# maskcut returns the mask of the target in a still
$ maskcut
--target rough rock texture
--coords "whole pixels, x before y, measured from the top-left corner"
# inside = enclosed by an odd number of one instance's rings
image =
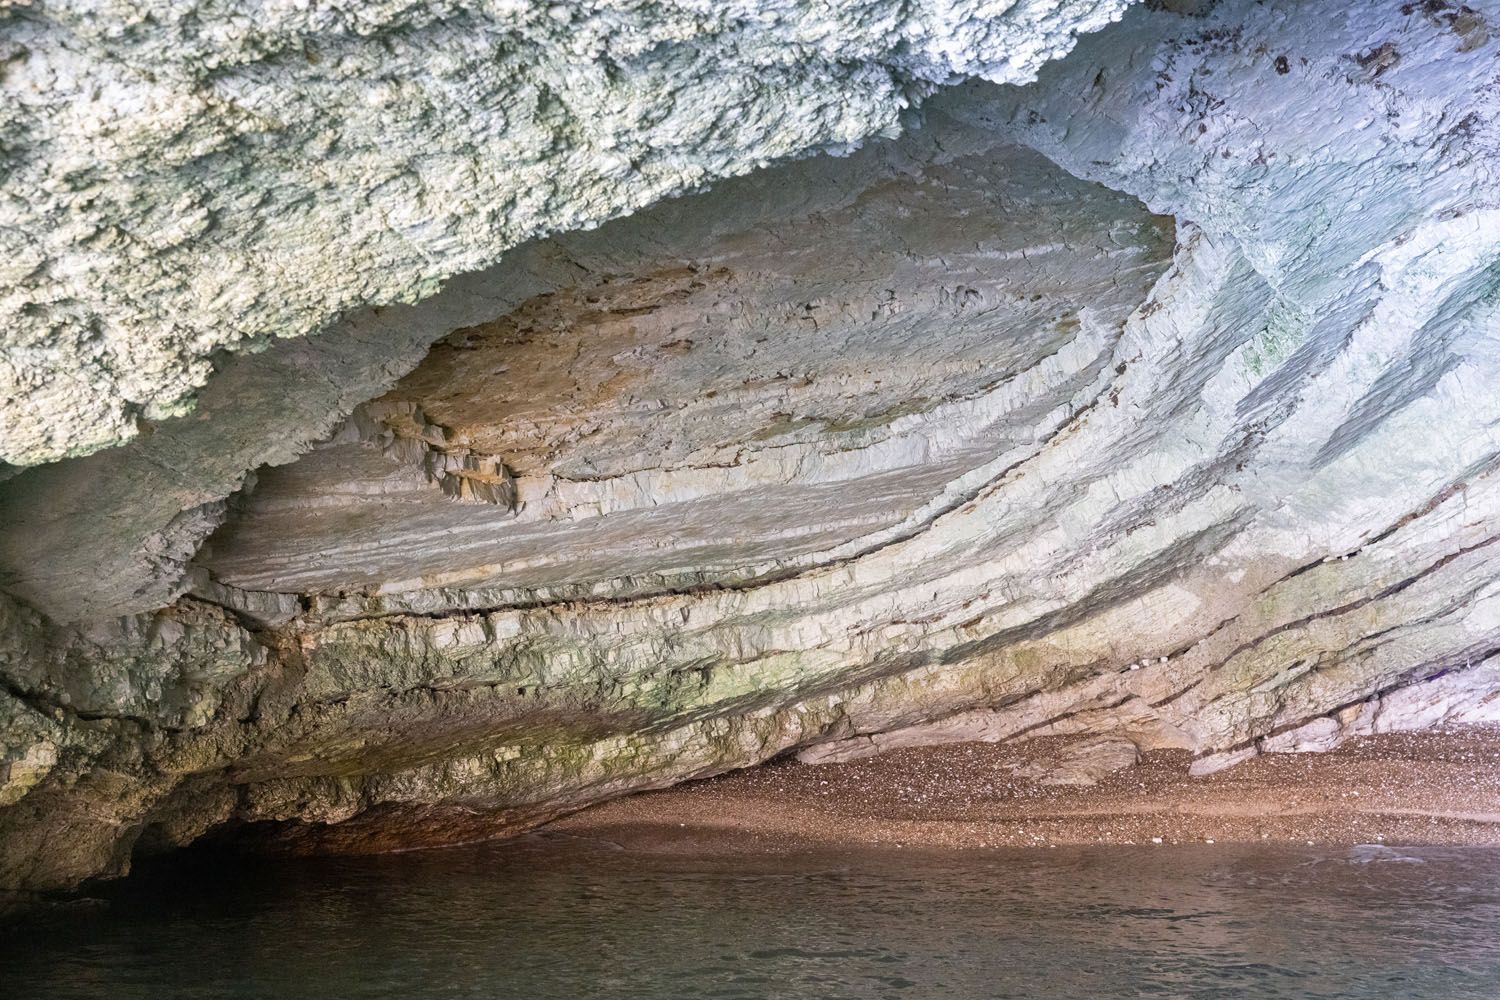
[[[136,432],[136,422],[183,414],[210,374],[213,352],[313,332],[351,308],[424,298],[453,274],[489,266],[506,250],[536,235],[587,227],[697,185],[810,150],[843,148],[895,127],[900,109],[936,85],[972,75],[997,82],[1021,81],[1068,48],[1075,33],[1106,25],[1129,0],[952,0],[810,4],[796,0],[612,0],[551,4],[506,0],[291,4],[177,0],[149,5],[85,0],[7,4],[0,21],[0,322],[8,331],[0,366],[0,460],[25,466],[118,443]]]
[[[434,589],[463,590],[462,604],[491,606],[580,591],[610,594],[748,581],[772,572],[831,563],[918,532],[999,470],[1020,461],[1096,392],[1126,317],[1169,265],[1172,227],[1131,200],[1070,177],[1034,153],[991,145],[908,176],[886,180],[842,207],[697,247],[697,260],[539,296],[497,322],[462,330],[435,347],[420,367],[355,419],[366,421],[290,465],[263,475],[198,560],[221,582],[245,590],[328,594],[355,589],[391,597],[384,606],[445,607]],[[514,475],[501,512],[491,504],[456,504],[433,482],[431,451],[484,457]],[[376,425],[394,441],[423,442],[419,450],[369,447]],[[966,133],[935,130],[945,150],[977,141]]]
[[[502,267],[468,275],[423,304],[353,317],[328,334],[226,361],[193,416],[165,422],[120,449],[24,471],[0,483],[0,615],[0,886],[36,892],[123,870],[130,856],[231,827],[285,849],[378,849],[494,836],[621,793],[761,762],[784,751],[828,761],[929,742],[1087,734],[1116,751],[1190,750],[1201,774],[1265,753],[1330,749],[1349,737],[1500,718],[1500,188],[1500,66],[1489,7],[1231,1],[1138,8],[1021,87],[971,83],[929,96],[904,137],[761,171],[585,232],[530,242]]]

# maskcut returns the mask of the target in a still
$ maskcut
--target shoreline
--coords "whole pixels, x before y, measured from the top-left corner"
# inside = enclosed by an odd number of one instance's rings
[[[1106,773],[1081,775],[1058,763],[1076,759],[1084,738],[1048,737],[1012,744],[968,743],[912,748],[843,763],[801,764],[789,760],[608,802],[552,822],[537,832],[604,841],[622,849],[652,853],[777,853],[812,848],[881,846],[964,850],[1085,845],[1228,844],[1500,846],[1500,727],[1467,727],[1428,732],[1357,737],[1325,753],[1265,754],[1206,777],[1189,776],[1190,754],[1182,750],[1140,753],[1138,762]],[[1093,784],[1048,783],[1093,779]]]

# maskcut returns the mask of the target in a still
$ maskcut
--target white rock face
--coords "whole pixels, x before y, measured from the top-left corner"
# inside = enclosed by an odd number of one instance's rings
[[[757,763],[786,750],[820,761],[939,741],[1085,734],[1104,749],[1078,773],[1101,775],[1139,749],[1187,748],[1202,774],[1264,752],[1326,750],[1352,734],[1495,720],[1500,642],[1500,282],[1500,71],[1490,9],[1356,2],[1339,6],[1229,0],[1138,8],[1021,87],[971,83],[928,96],[908,135],[759,172],[584,232],[531,242],[501,268],[469,274],[426,302],[229,362],[194,417],[166,422],[122,449],[20,473],[0,484],[0,581],[19,603],[1,605],[0,886],[41,890],[123,867],[133,843],[177,845],[223,822],[272,823],[279,844],[364,849],[458,840],[521,828],[601,798]],[[593,221],[553,202],[604,190],[563,172],[534,213],[550,227]],[[922,45],[894,46],[911,80],[970,64]],[[370,270],[369,299],[385,297],[394,266]],[[274,201],[264,224],[288,224]]]
[[[438,587],[493,605],[579,591],[610,592],[734,582],[842,560],[918,532],[999,470],[1022,460],[1094,395],[1123,325],[1170,263],[1172,226],[1131,199],[1070,177],[1030,150],[994,144],[981,133],[935,127],[927,141],[951,153],[913,175],[887,177],[845,206],[709,241],[690,262],[642,260],[630,278],[607,278],[533,300],[500,321],[456,332],[366,413],[393,442],[422,442],[423,448],[370,447],[369,434],[343,434],[292,465],[263,474],[198,560],[221,582],[243,590],[326,594],[359,590],[409,602]],[[515,472],[506,511],[482,504],[456,504],[432,482],[430,446]]]
[[[780,159],[822,149],[845,149],[897,127],[898,113],[936,85],[971,76],[1002,83],[1029,79],[1038,67],[1119,14],[1129,0],[946,0],[912,5],[881,0],[827,5],[788,0],[721,2],[339,2],[308,4],[179,0],[151,4],[51,1],[8,6],[0,25],[0,261],[0,429],[0,461],[30,465],[119,443],[149,423],[186,412],[210,373],[213,354],[315,332],[352,308],[425,298],[448,276],[492,265],[509,248],[540,234],[585,228],[679,192]]]

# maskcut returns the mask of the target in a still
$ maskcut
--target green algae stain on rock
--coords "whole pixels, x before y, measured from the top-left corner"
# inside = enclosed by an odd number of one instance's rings
[[[1312,323],[1309,314],[1289,303],[1283,302],[1269,314],[1264,329],[1243,348],[1243,362],[1247,371],[1258,380],[1273,372],[1305,342]]]

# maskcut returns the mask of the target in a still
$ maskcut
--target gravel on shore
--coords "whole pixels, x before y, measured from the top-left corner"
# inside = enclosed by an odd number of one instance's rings
[[[1263,842],[1309,844],[1500,845],[1500,728],[1463,727],[1439,731],[1358,737],[1327,753],[1266,754],[1216,774],[1192,778],[1186,751],[1154,751],[1089,787],[1048,785],[1041,778],[1049,761],[1067,753],[1071,738],[1052,737],[1008,744],[968,743],[906,749],[857,761],[807,766],[789,759],[665,790],[619,799],[556,821],[546,831],[603,840],[634,850],[670,852],[731,851],[767,852],[846,845],[970,849],[1022,846]]]

